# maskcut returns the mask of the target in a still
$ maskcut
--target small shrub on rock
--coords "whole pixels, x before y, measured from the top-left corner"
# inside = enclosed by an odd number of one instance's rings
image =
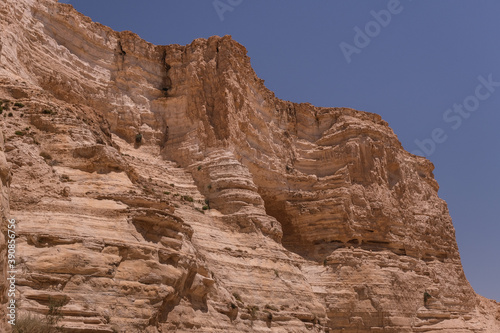
[[[141,133],[137,133],[139,134],[136,134],[135,138],[135,142],[137,143],[141,143],[142,141],[143,135]]]
[[[52,156],[48,153],[43,151],[38,154],[46,160],[52,160]]]

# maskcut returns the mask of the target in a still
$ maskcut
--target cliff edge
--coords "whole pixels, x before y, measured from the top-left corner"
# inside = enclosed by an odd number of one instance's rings
[[[92,21],[69,6],[50,0],[4,0],[0,5],[0,93],[1,107],[0,167],[2,220],[0,242],[2,317],[6,316],[6,219],[16,219],[17,317],[32,313],[44,316],[57,304],[60,325],[68,332],[435,332],[500,332],[500,304],[476,295],[464,275],[447,204],[438,197],[438,185],[433,176],[433,165],[426,159],[406,152],[389,126],[378,115],[345,108],[324,108],[278,100],[254,73],[244,47],[227,36],[198,39],[187,45],[154,46],[130,32],[117,32]],[[11,327],[2,320],[0,331]]]

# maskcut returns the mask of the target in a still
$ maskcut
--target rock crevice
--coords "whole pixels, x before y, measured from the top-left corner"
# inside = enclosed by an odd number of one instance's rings
[[[154,46],[130,32],[116,32],[81,15],[70,6],[50,0],[6,0],[0,6],[0,97],[3,107],[0,144],[0,182],[3,235],[8,217],[18,220],[19,279],[17,289],[20,316],[30,313],[47,314],[51,299],[63,300],[61,325],[69,332],[439,332],[493,332],[500,329],[499,304],[476,295],[464,276],[448,206],[438,197],[432,162],[406,152],[386,122],[378,115],[346,108],[324,108],[278,100],[253,71],[246,49],[228,36],[194,40],[190,45]],[[0,264],[5,265],[6,237],[0,236]],[[2,277],[0,301],[5,312],[5,285]],[[9,329],[3,321],[0,330]]]

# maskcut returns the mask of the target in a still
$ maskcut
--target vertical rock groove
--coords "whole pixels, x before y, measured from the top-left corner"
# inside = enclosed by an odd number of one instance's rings
[[[278,100],[254,73],[244,47],[228,36],[194,40],[190,45],[154,46],[130,32],[116,32],[81,15],[70,6],[50,0],[8,0],[3,2],[0,35],[0,99],[12,117],[0,115],[5,144],[0,146],[0,168],[3,229],[10,213],[19,223],[18,251],[21,274],[17,283],[18,315],[47,313],[51,299],[63,300],[61,325],[71,332],[389,332],[496,332],[499,328],[499,304],[476,295],[464,276],[453,227],[446,204],[438,195],[431,162],[405,151],[385,121],[378,115],[346,108],[324,108]],[[5,261],[5,240],[0,238],[0,263]],[[6,291],[3,278],[0,289]]]

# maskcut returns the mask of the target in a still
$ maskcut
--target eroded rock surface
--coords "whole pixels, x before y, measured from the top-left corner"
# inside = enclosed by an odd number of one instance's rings
[[[277,100],[252,70],[245,48],[227,36],[195,40],[189,45],[154,46],[130,32],[116,32],[77,13],[71,6],[48,0],[5,0],[0,6],[0,95],[4,108],[0,118],[5,144],[0,145],[0,168],[3,229],[8,216],[18,220],[19,282],[20,313],[47,313],[51,300],[62,300],[62,324],[68,332],[492,332],[500,331],[500,305],[476,295],[463,274],[452,223],[445,202],[438,197],[431,162],[406,152],[389,126],[377,115],[344,108],[323,108]],[[1,238],[0,246],[5,259],[5,240]]]

